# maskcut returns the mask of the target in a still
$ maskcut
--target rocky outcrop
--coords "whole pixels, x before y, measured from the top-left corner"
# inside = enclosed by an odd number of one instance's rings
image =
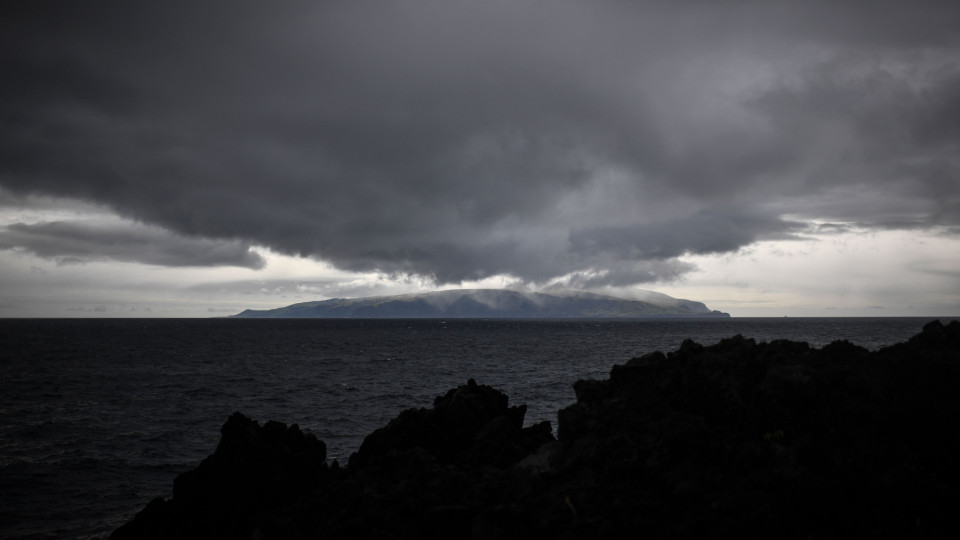
[[[301,432],[296,424],[290,426],[277,422],[267,422],[263,426],[239,413],[234,413],[221,428],[221,440],[215,452],[194,469],[179,475],[174,482],[173,498],[169,501],[155,499],[131,521],[116,531],[110,538],[142,538],[159,539],[182,538],[249,538],[258,531],[280,531],[295,516],[297,502],[336,476],[325,462],[326,446],[311,434]]]
[[[523,428],[525,406],[509,407],[506,394],[472,381],[437,398],[432,409],[410,409],[367,437],[358,452],[351,456],[348,468],[326,463],[323,443],[293,427],[270,421],[263,426],[237,412],[224,425],[218,450],[195,469],[177,477],[172,500],[155,500],[109,538],[417,538],[469,536],[473,522],[484,527],[484,513],[496,513],[488,528],[526,529],[521,503],[530,483],[523,480],[530,475],[514,465],[554,439],[548,422]]]
[[[935,321],[907,343],[873,353],[844,341],[815,350],[802,343],[780,341],[760,344],[737,336],[706,348],[687,340],[674,354],[653,353],[613,368],[607,381],[576,382],[577,403],[559,412],[559,438],[564,448],[556,470],[579,488],[572,500],[582,515],[596,516],[606,532],[639,528],[656,537],[726,537],[732,534],[798,538],[925,535],[952,526],[952,506],[957,503],[960,400],[956,393],[960,379],[960,324],[953,322],[947,328]]]
[[[293,427],[270,421],[263,426],[237,413],[227,421],[218,450],[194,470],[177,477],[173,499],[154,501],[110,538],[517,538],[521,537],[592,538],[616,537],[683,538],[754,536],[785,538],[850,537],[938,537],[958,532],[953,513],[960,498],[960,398],[960,324],[932,322],[910,341],[874,353],[841,340],[818,350],[789,340],[759,343],[737,336],[706,347],[687,340],[675,353],[652,353],[613,368],[608,380],[576,382],[577,402],[560,411],[557,440],[546,423],[523,428],[524,407],[509,407],[505,394],[472,381],[437,398],[431,409],[408,410],[368,437],[346,467],[326,463],[323,443]]]

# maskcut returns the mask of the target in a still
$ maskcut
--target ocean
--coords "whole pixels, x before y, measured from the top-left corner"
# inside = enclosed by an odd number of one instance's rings
[[[788,338],[818,347],[842,338],[872,350],[903,341],[920,331],[932,318],[734,318],[726,319],[598,320],[266,319],[0,319],[0,539],[104,538],[156,497],[171,497],[174,476],[194,467],[217,447],[220,426],[237,410],[259,421],[277,420],[313,433],[327,443],[329,459],[345,462],[366,436],[408,407],[429,407],[436,396],[473,378],[506,392],[512,404],[528,404],[527,425],[549,419],[556,431],[556,410],[575,402],[572,384],[580,378],[605,378],[612,366],[649,352],[674,350],[687,338],[707,345],[738,333],[761,342]]]

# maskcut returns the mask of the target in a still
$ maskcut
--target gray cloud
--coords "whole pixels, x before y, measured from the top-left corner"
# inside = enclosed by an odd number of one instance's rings
[[[59,196],[106,205],[123,216],[169,229],[169,237],[149,239],[163,255],[137,254],[141,240],[124,239],[117,248],[61,225],[10,227],[2,241],[48,256],[108,257],[166,264],[261,264],[249,244],[326,260],[343,269],[429,276],[444,284],[506,273],[532,283],[570,275],[584,283],[621,284],[673,279],[691,268],[676,260],[685,254],[733,251],[760,239],[783,238],[798,229],[791,219],[817,219],[880,228],[960,226],[960,132],[955,119],[960,108],[960,10],[951,2],[880,3],[658,2],[453,2],[438,3],[182,2],[142,5],[125,2],[82,2],[54,8],[44,2],[5,2],[0,53],[6,83],[0,87],[0,186],[13,193]]]
[[[186,289],[190,295],[219,298],[241,298],[254,296],[288,298],[290,303],[301,301],[311,301],[319,297],[358,297],[397,294],[404,292],[394,282],[386,283],[381,281],[355,280],[300,280],[273,279],[269,280],[243,280],[203,283],[191,286]]]
[[[751,216],[745,213],[727,216],[708,212],[704,212],[692,217],[651,225],[635,225],[584,229],[572,231],[570,235],[570,243],[573,251],[584,253],[611,253],[621,258],[640,260],[661,260],[674,258],[687,253],[696,254],[712,254],[732,251],[761,239],[780,239],[791,238],[790,231],[800,230],[803,225],[761,216]]]
[[[20,249],[41,257],[51,259],[63,264],[81,263],[99,260],[112,260],[164,266],[239,266],[257,269],[264,268],[265,260],[247,245],[241,242],[212,241],[200,238],[191,238],[174,235],[163,229],[135,224],[100,224],[84,222],[46,222],[33,224],[16,223],[0,229],[0,249]]]

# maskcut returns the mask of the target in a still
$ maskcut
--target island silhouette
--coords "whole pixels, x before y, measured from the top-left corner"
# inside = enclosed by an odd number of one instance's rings
[[[337,298],[321,301],[305,302],[268,310],[246,310],[231,317],[240,318],[651,318],[674,317],[701,318],[729,317],[728,313],[712,310],[701,302],[674,298],[661,293],[643,291],[643,300],[628,299],[579,291],[539,292],[526,292],[497,289],[458,289],[404,295],[351,298]]]

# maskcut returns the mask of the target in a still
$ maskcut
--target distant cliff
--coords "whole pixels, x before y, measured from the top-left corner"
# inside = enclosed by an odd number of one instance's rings
[[[632,300],[583,292],[537,293],[490,289],[440,291],[428,293],[346,299],[338,298],[323,301],[305,302],[270,310],[246,310],[232,317],[251,318],[646,318],[669,317],[729,317],[729,314],[708,309],[703,303],[673,298],[659,293],[646,292],[643,300]]]

